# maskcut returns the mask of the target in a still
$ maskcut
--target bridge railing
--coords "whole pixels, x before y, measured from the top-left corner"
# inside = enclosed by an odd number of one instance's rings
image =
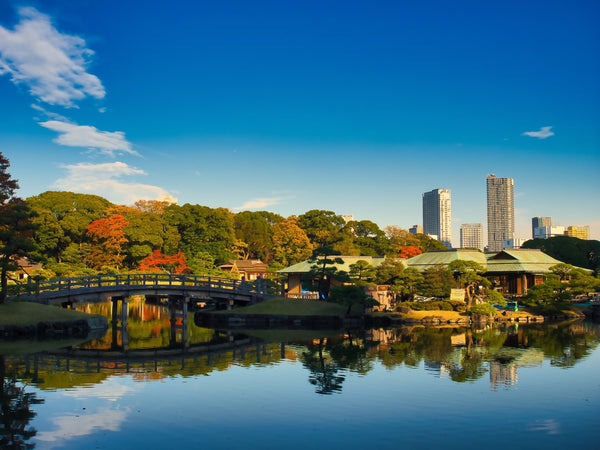
[[[152,287],[176,286],[207,289],[230,290],[240,293],[261,295],[275,295],[279,293],[277,284],[265,279],[261,279],[251,282],[219,277],[157,273],[150,274],[144,273],[135,273],[131,274],[113,274],[35,281],[33,282],[29,280],[27,284],[12,286],[9,292],[10,297],[51,295],[51,293],[59,293],[63,295],[85,289],[102,290],[100,289],[116,290],[120,287],[127,288],[135,286]]]

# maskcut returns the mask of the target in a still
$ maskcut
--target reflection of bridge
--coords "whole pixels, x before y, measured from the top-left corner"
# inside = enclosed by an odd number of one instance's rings
[[[27,376],[36,380],[40,378],[40,372],[69,372],[72,378],[87,374],[131,373],[136,374],[160,372],[166,376],[204,374],[238,361],[253,364],[267,363],[285,358],[286,344],[270,344],[254,338],[228,333],[217,335],[213,341],[178,349],[174,348],[150,349],[122,352],[112,350],[70,349],[57,350],[20,357],[11,357],[9,362],[21,376]]]

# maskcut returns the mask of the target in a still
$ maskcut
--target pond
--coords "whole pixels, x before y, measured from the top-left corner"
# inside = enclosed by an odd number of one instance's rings
[[[0,361],[3,445],[20,441],[13,448],[68,449],[111,448],[289,448],[499,448],[562,447],[598,448],[597,426],[600,409],[600,326],[596,323],[580,322],[534,325],[495,326],[483,329],[412,327],[408,328],[332,331],[286,330],[215,330],[197,327],[191,316],[186,330],[181,330],[182,321],[172,323],[165,307],[139,302],[131,305],[124,352],[122,330],[114,330],[84,343],[55,343],[55,349],[31,354],[4,354]],[[110,314],[108,305],[87,305],[88,310]]]

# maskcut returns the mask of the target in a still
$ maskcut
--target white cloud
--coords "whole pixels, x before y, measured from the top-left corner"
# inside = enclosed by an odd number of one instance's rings
[[[544,139],[553,136],[555,133],[551,131],[552,126],[545,126],[547,127],[543,127],[538,131],[530,131],[522,133],[522,135],[526,136],[535,137],[540,139]]]
[[[83,126],[59,120],[49,120],[51,121],[41,122],[40,125],[59,133],[59,136],[53,141],[63,146],[80,147],[97,150],[101,153],[113,157],[118,153],[125,153],[140,156],[136,151],[132,149],[131,143],[126,140],[125,133],[118,131],[113,132],[101,131],[92,126]]]
[[[69,414],[52,418],[52,422],[57,429],[53,431],[44,431],[40,432],[36,435],[36,439],[45,442],[52,442],[60,440],[63,444],[65,439],[88,435],[101,430],[118,431],[121,429],[121,425],[125,422],[130,411],[130,409],[119,410],[102,407],[97,412],[88,414],[83,413],[78,415],[73,414]]]
[[[60,166],[67,171],[67,175],[54,183],[53,188],[76,192],[96,194],[104,197],[115,203],[122,204],[132,204],[139,200],[158,200],[176,203],[177,199],[161,187],[139,183],[124,182],[122,178],[126,176],[147,175],[144,171],[118,161],[113,163],[94,164],[90,163],[83,163]]]
[[[280,198],[260,198],[248,201],[239,207],[233,208],[235,210],[241,210],[256,209],[263,208],[274,205],[278,204],[283,200]]]
[[[12,31],[0,26],[0,75],[7,74],[11,76],[13,83],[26,85],[33,96],[45,103],[67,107],[76,107],[75,102],[89,96],[100,99],[105,96],[105,90],[99,78],[87,72],[86,68],[94,51],[87,48],[84,40],[79,37],[61,33],[55,29],[49,17],[30,7],[19,8],[20,21]]]

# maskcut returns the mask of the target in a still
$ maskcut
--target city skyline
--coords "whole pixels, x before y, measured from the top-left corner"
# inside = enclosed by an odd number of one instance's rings
[[[491,172],[515,179],[515,237],[531,237],[531,217],[552,216],[557,225],[590,226],[592,239],[600,239],[600,213],[596,206],[600,188],[596,180],[600,165],[600,62],[589,56],[600,52],[597,24],[600,6],[590,2],[559,3],[548,9],[543,2],[507,2],[497,5],[432,1],[426,4],[302,2],[193,2],[183,10],[137,1],[74,2],[9,0],[0,4],[0,150],[11,162],[10,172],[20,183],[19,195],[26,198],[48,190],[64,190],[101,195],[115,203],[130,204],[141,198],[163,198],[238,211],[267,210],[286,216],[320,208],[376,222],[381,228],[393,224],[407,229],[421,220],[421,194],[442,185],[452,191],[452,243],[459,242],[459,224],[486,222],[485,176]]]

